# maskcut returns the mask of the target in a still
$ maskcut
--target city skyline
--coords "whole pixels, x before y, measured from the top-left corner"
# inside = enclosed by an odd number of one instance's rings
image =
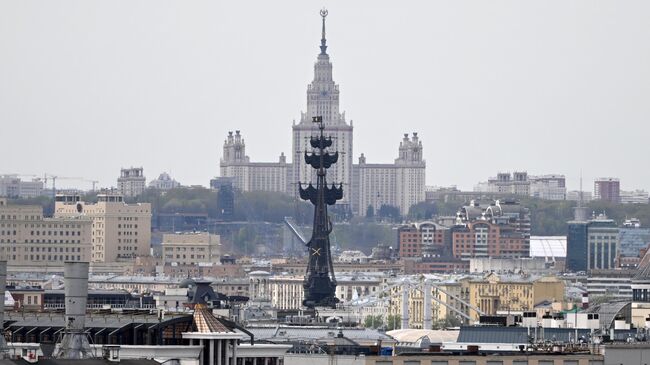
[[[646,105],[650,74],[645,66],[650,50],[645,43],[650,27],[642,21],[644,2],[593,5],[587,2],[565,4],[561,11],[542,2],[508,3],[501,7],[476,2],[418,5],[407,10],[386,5],[352,4],[344,8],[328,2],[328,50],[334,64],[334,78],[342,87],[341,109],[356,128],[354,160],[363,152],[370,163],[392,160],[394,152],[379,145],[396,145],[401,134],[417,131],[426,145],[424,157],[430,164],[427,185],[457,185],[466,190],[500,171],[525,170],[532,174],[549,173],[566,174],[568,190],[577,190],[580,169],[586,183],[602,176],[617,176],[624,190],[648,189],[649,172],[621,162],[638,156],[646,128],[642,123],[650,114]],[[0,32],[4,55],[0,59],[4,83],[0,87],[0,115],[7,135],[18,136],[3,143],[0,152],[11,157],[3,163],[2,173],[40,174],[45,172],[100,181],[100,186],[115,186],[120,167],[144,166],[148,182],[165,170],[181,183],[206,185],[217,174],[222,140],[227,131],[238,129],[246,134],[251,160],[266,161],[292,149],[288,131],[305,106],[304,88],[309,82],[321,32],[317,15],[321,4],[260,4],[254,12],[240,5],[199,3],[192,8],[163,4],[153,9],[140,1],[127,16],[118,7],[104,4],[72,4],[66,13],[56,12],[56,4],[35,5],[3,4],[0,19],[13,32]],[[27,140],[39,146],[36,153],[17,153]],[[490,164],[475,164],[490,147]],[[283,143],[272,146],[264,143],[270,137]],[[373,124],[379,124],[383,133],[376,133]]]

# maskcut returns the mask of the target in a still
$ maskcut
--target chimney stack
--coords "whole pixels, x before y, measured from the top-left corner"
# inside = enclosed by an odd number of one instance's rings
[[[63,359],[85,359],[94,357],[91,350],[87,334],[84,332],[87,300],[88,292],[88,284],[89,262],[65,262],[64,272],[65,292],[65,328],[63,336],[54,353],[56,358]]]

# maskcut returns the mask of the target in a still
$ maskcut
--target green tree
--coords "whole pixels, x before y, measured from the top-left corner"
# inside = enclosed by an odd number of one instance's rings
[[[364,323],[364,327],[369,328],[375,329],[380,328],[384,326],[383,316],[379,315],[370,315],[365,318]]]
[[[368,205],[367,209],[366,210],[366,218],[373,218],[374,216],[374,207],[372,205]]]
[[[398,315],[389,314],[386,318],[386,327],[388,331],[389,331],[402,328],[401,327],[401,317],[402,316]]]

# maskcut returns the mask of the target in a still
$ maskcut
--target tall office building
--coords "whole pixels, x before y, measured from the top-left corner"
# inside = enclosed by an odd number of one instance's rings
[[[620,203],[621,199],[620,192],[620,182],[618,178],[606,177],[595,180],[594,185],[594,200],[600,200],[607,201],[613,203]]]
[[[568,222],[566,269],[573,272],[586,271],[598,269],[614,269],[617,265],[619,246],[619,229],[613,220],[609,219],[604,215],[600,215],[584,221],[583,213],[578,206],[576,210],[576,219]]]
[[[345,113],[341,113],[339,107],[339,86],[333,81],[332,66],[327,50],[325,27],[325,16],[322,20],[322,35],[319,55],[314,66],[314,78],[307,88],[307,110],[301,113],[300,121],[292,126],[293,135],[292,144],[293,171],[291,181],[292,185],[301,182],[311,182],[316,183],[316,171],[305,163],[304,157],[305,153],[314,151],[309,142],[310,138],[318,133],[317,125],[312,122],[312,117],[321,116],[326,129],[327,135],[332,137],[333,142],[330,149],[339,153],[338,161],[328,171],[328,181],[344,184],[344,198],[336,204],[350,207],[352,200],[351,196],[353,149],[353,131],[352,120],[348,124],[345,118]],[[291,191],[297,194],[298,189],[292,187]]]
[[[146,179],[143,174],[143,167],[135,168],[132,167],[127,169],[122,168],[120,176],[117,180],[118,190],[125,197],[135,197],[143,193],[146,187]]]
[[[151,240],[151,203],[126,204],[120,194],[98,194],[96,203],[83,202],[78,195],[69,195],[57,194],[55,204],[55,217],[89,217],[92,221],[92,253],[90,259],[94,262],[111,262],[131,260],[138,256],[144,256],[149,255]]]

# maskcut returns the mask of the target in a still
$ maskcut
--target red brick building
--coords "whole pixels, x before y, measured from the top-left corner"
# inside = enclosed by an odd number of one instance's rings
[[[529,257],[529,242],[526,235],[514,229],[512,226],[496,224],[486,221],[480,220],[468,223],[463,227],[458,227],[452,230],[452,243],[453,255],[455,258],[488,257],[521,258],[520,257]]]
[[[403,226],[398,229],[398,244],[400,256],[402,258],[438,257],[445,256],[446,247],[450,247],[450,241],[448,233],[449,229],[432,222],[421,222]]]

